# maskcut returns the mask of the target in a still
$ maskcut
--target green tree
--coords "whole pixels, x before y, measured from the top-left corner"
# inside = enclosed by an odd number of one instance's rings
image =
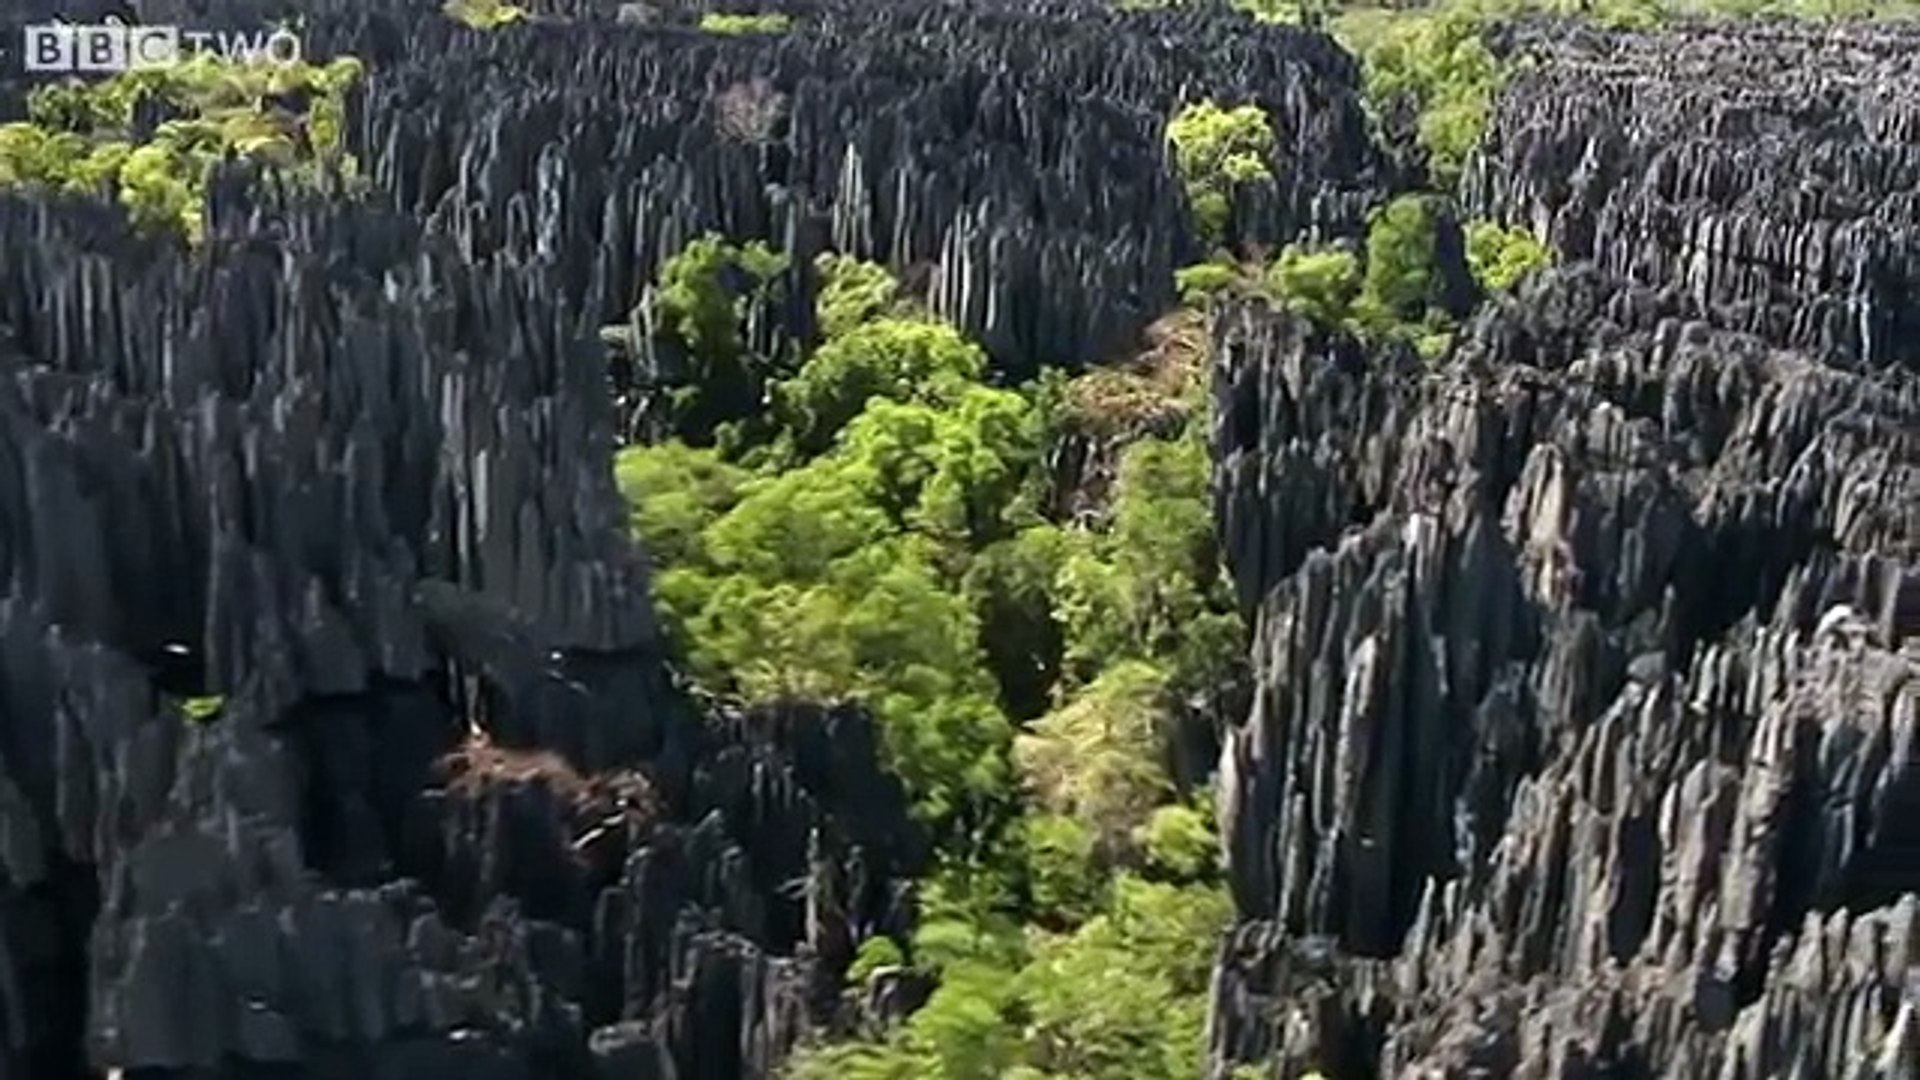
[[[1022,1000],[1029,1015],[1029,1059],[1050,1074],[1097,1080],[1183,1080],[1204,1074],[1205,991],[1217,938],[1231,919],[1231,905],[1221,890],[1150,883],[1124,875],[1115,882],[1112,907],[1069,936],[1044,943],[1020,977]]]
[[[854,986],[864,985],[876,973],[884,969],[903,967],[907,964],[905,954],[891,938],[883,935],[869,938],[861,943],[846,975],[847,982]]]
[[[1190,880],[1202,878],[1211,874],[1218,860],[1219,845],[1209,808],[1177,804],[1169,804],[1155,808],[1136,836],[1136,842],[1145,851],[1149,864],[1162,873],[1177,879]]]
[[[657,333],[681,345],[685,369],[667,373],[665,384],[654,389],[665,394],[672,436],[695,445],[721,444],[730,450],[729,425],[763,424],[769,385],[782,374],[770,358],[750,354],[743,331],[751,306],[772,304],[788,258],[757,241],[736,246],[713,234],[692,241],[663,266],[658,286],[650,296],[652,320]]]
[[[809,456],[825,451],[843,428],[864,410],[872,398],[947,404],[978,383],[987,368],[985,354],[946,324],[920,320],[889,319],[856,323],[841,330],[809,358],[794,377],[777,385],[775,395],[799,451]]]
[[[1289,309],[1323,327],[1334,327],[1346,324],[1362,288],[1359,260],[1352,252],[1341,249],[1314,250],[1289,244],[1268,271],[1268,283],[1271,290]]]
[[[1071,552],[1072,543],[1059,527],[1042,523],[1022,530],[1014,537],[985,547],[973,558],[962,582],[962,592],[972,605],[982,628],[982,646],[1000,689],[1000,700],[1008,714],[1018,720],[1029,720],[1047,710],[1050,692],[1060,676],[1065,632],[1055,613],[1054,585]]]
[[[883,317],[895,311],[900,303],[898,283],[885,267],[847,255],[825,253],[816,258],[815,267],[819,288],[816,300],[816,311],[822,337],[829,341],[844,335],[861,325]]]
[[[657,445],[627,447],[615,457],[615,478],[619,490],[630,509],[630,526],[656,561],[675,566],[705,560],[704,532],[738,502],[752,475],[745,470],[725,462],[715,450],[690,447],[676,440]]]
[[[1438,298],[1441,282],[1437,267],[1437,222],[1431,197],[1408,194],[1395,199],[1373,213],[1369,224],[1364,281],[1355,311],[1362,324],[1377,333],[1389,333],[1400,325],[1420,323]]]
[[[1190,205],[1202,237],[1212,242],[1223,238],[1230,213],[1231,197],[1237,187],[1273,178],[1269,164],[1275,150],[1275,135],[1265,111],[1257,105],[1247,104],[1228,109],[1210,100],[1203,100],[1184,107],[1171,120],[1166,131],[1176,170],[1185,186]]]
[[[1416,111],[1418,140],[1428,155],[1429,169],[1439,187],[1451,187],[1484,131],[1506,72],[1481,40],[1485,22],[1481,11],[1471,4],[1452,4],[1371,24],[1366,39],[1357,43],[1363,64],[1366,94],[1378,113],[1388,113],[1404,101]]]
[[[1036,916],[1076,925],[1095,914],[1102,894],[1094,833],[1078,818],[1055,814],[1031,814],[1022,821],[1022,836],[1032,904]]]
[[[1493,222],[1481,221],[1470,224],[1465,231],[1469,266],[1480,285],[1488,291],[1506,291],[1511,289],[1531,270],[1552,264],[1552,251],[1523,228],[1506,229]]]
[[[194,241],[201,237],[207,181],[215,165],[230,155],[275,168],[294,183],[315,186],[325,177],[354,180],[355,162],[342,149],[341,129],[346,90],[362,75],[360,62],[350,57],[317,64],[264,65],[223,61],[204,53],[181,63],[123,73],[90,84],[73,81],[44,84],[27,96],[28,121],[0,125],[0,186],[56,188],[80,194],[114,194],[136,224],[149,230],[177,232]],[[164,104],[175,115],[136,145],[131,129],[135,106],[144,99]],[[284,103],[304,100],[299,108]]]
[[[1110,857],[1118,855],[1153,809],[1172,789],[1161,761],[1161,718],[1164,712],[1166,679],[1163,671],[1143,661],[1124,661],[1107,668],[1068,703],[1033,724],[1030,733],[1018,737],[1014,751],[1022,776],[1041,808],[1078,821]]]

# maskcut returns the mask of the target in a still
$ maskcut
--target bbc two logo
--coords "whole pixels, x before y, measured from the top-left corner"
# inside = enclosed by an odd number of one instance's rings
[[[24,67],[27,72],[56,73],[112,73],[167,66],[203,53],[235,63],[294,65],[301,61],[302,49],[298,36],[284,29],[261,32],[196,31],[161,25],[128,25],[110,22],[103,24],[45,24],[24,27]]]

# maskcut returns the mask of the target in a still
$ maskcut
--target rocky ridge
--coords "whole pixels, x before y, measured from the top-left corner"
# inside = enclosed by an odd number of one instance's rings
[[[1483,311],[1441,363],[1372,348],[1252,308],[1228,312],[1215,327],[1217,518],[1254,631],[1256,703],[1222,750],[1222,823],[1240,919],[1216,967],[1210,1034],[1216,1066],[1277,1056],[1279,1075],[1314,1065],[1336,1076],[1906,1077],[1920,1057],[1920,759],[1920,382],[1902,343],[1910,214],[1898,135],[1909,76],[1901,29],[1736,31],[1706,25],[1653,34],[1600,34],[1547,23],[1511,32],[1543,59],[1509,86],[1465,183],[1468,207],[1551,235],[1570,262]]]
[[[454,257],[401,221],[369,211],[227,207],[210,244],[229,246],[194,273],[170,253],[136,251],[97,210],[0,201],[9,260],[0,280],[9,335],[0,400],[0,563],[11,586],[0,610],[7,979],[0,982],[5,1076],[82,1076],[80,1018],[90,1059],[151,1075],[265,1076],[298,1064],[310,1075],[759,1076],[804,1030],[833,1016],[832,988],[858,940],[911,917],[897,885],[922,859],[897,784],[877,771],[871,727],[860,713],[799,706],[747,715],[688,701],[661,662],[641,561],[605,467],[609,419],[593,342],[556,334],[568,313],[526,273]],[[189,719],[183,702],[212,699],[216,715]]]

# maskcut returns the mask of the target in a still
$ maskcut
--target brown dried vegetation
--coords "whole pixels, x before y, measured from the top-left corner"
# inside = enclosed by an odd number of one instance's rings
[[[482,733],[474,734],[441,761],[447,793],[476,801],[504,788],[542,785],[569,806],[579,822],[598,822],[613,814],[636,813],[650,819],[657,808],[654,793],[645,776],[630,769],[584,776],[559,754],[543,750],[523,750],[497,746]]]

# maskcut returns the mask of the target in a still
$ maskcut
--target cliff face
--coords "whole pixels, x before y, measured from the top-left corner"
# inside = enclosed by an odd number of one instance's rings
[[[1913,139],[1920,117],[1910,93],[1920,32],[1907,23],[1826,26],[1686,24],[1647,34],[1598,34],[1549,21],[1520,27],[1507,34],[1509,47],[1542,59],[1517,77],[1497,107],[1486,142],[1466,172],[1462,198],[1475,213],[1528,224],[1573,258],[1588,259],[1628,281],[1681,291],[1715,325],[1748,331],[1779,344],[1874,364],[1919,365],[1914,322],[1920,270],[1914,189],[1920,166]]]
[[[1892,56],[1896,32],[1731,34],[1699,30],[1668,39],[1580,36],[1508,90],[1468,199],[1543,228],[1585,264],[1548,274],[1480,316],[1455,352],[1437,365],[1323,336],[1261,311],[1230,311],[1216,327],[1216,474],[1219,523],[1255,633],[1256,704],[1222,751],[1222,822],[1240,920],[1216,968],[1211,1035],[1216,1062],[1265,1056],[1339,1076],[1902,1076],[1920,1056],[1920,760],[1920,388],[1899,327],[1910,224],[1896,128],[1905,81],[1839,77]],[[1805,177],[1822,193],[1794,198],[1782,189]]]
[[[528,267],[454,259],[402,221],[368,212],[227,209],[210,268],[191,272],[172,254],[143,253],[91,211],[0,201],[6,378],[0,392],[0,667],[0,835],[6,863],[0,1071],[23,1078],[81,1075],[82,1051],[145,1075],[281,1075],[596,1075],[757,1075],[802,1032],[859,938],[907,918],[894,883],[921,860],[898,786],[879,772],[864,716],[799,707],[742,717],[687,701],[661,663],[642,562],[624,536],[624,510],[611,486],[600,358]],[[218,714],[190,720],[177,702],[214,696]]]

